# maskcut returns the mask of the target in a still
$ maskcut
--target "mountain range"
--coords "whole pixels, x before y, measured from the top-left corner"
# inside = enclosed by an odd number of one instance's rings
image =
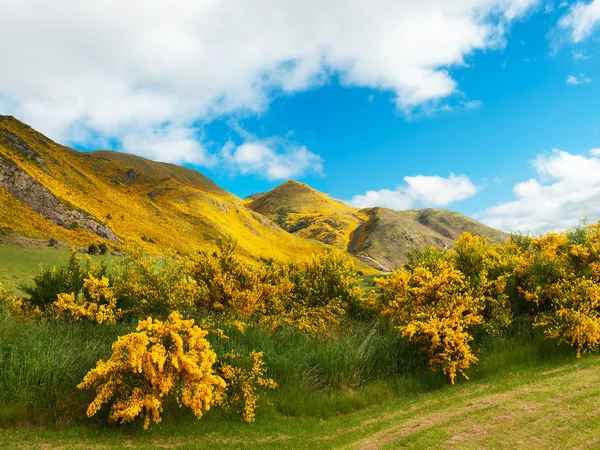
[[[113,248],[136,244],[155,254],[169,250],[185,254],[212,250],[218,237],[234,237],[240,255],[251,262],[268,257],[280,262],[298,262],[301,258],[336,248],[345,252],[363,270],[390,271],[402,266],[408,250],[430,245],[447,249],[464,230],[497,241],[506,239],[506,234],[488,227],[456,212],[433,209],[398,211],[382,208],[357,209],[299,182],[289,181],[268,192],[241,199],[221,188],[199,172],[183,167],[151,161],[137,156],[111,151],[80,152],[56,143],[13,117],[0,115],[0,234],[9,235],[16,234],[38,239],[54,238],[76,245],[104,242]]]

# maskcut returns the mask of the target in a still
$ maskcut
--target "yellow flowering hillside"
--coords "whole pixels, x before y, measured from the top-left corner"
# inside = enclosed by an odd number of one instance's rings
[[[245,259],[270,258],[283,262],[297,261],[299,255],[309,256],[324,251],[327,247],[319,242],[306,240],[288,233],[263,216],[246,208],[242,200],[222,189],[198,172],[183,167],[151,161],[131,155],[106,151],[84,153],[59,145],[10,116],[0,116],[0,231],[15,232],[34,238],[47,239],[51,237],[73,244],[87,245],[104,241],[114,248],[134,244],[156,254],[171,250],[186,254],[214,248],[214,240],[220,236],[232,236],[238,241],[238,253]]]
[[[248,204],[249,208],[268,217],[280,226],[291,233],[304,237],[318,240],[345,250],[349,248],[355,231],[367,217],[357,209],[336,200],[302,183],[294,181],[289,181],[264,194],[256,196]]]
[[[388,272],[397,269],[408,260],[411,251],[424,249],[430,246],[442,249],[452,248],[453,243],[462,233],[466,232],[486,238],[493,242],[502,242],[509,238],[507,234],[489,227],[461,214],[452,211],[429,208],[425,209],[397,211],[381,207],[358,209],[350,206],[304,184],[294,181],[289,181],[266,193],[252,195],[246,199],[249,208],[266,216],[289,232],[305,238],[315,239],[347,251],[375,269]]]

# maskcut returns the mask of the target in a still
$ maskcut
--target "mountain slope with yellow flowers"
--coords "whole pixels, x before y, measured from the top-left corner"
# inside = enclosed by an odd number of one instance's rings
[[[155,162],[131,155],[107,151],[81,152],[59,145],[11,116],[0,116],[0,233],[16,232],[33,238],[55,238],[73,244],[86,245],[103,241],[115,248],[133,244],[155,253],[171,250],[186,254],[202,250],[213,251],[216,238],[230,236],[237,240],[239,253],[248,259],[271,258],[283,262],[297,261],[299,255],[309,255],[327,250],[327,246],[318,241],[308,240],[288,233],[263,216],[245,207],[242,200],[221,188],[197,171],[169,164]]]
[[[289,232],[307,238],[316,239],[346,250],[377,270],[390,271],[399,267],[406,261],[411,250],[432,246],[438,248],[450,248],[453,241],[465,232],[488,238],[491,241],[502,241],[509,237],[505,233],[491,228],[457,212],[429,208],[417,210],[396,211],[385,208],[372,208],[358,209],[336,200],[302,183],[289,181],[266,193],[254,195],[247,199],[247,207],[266,216]]]

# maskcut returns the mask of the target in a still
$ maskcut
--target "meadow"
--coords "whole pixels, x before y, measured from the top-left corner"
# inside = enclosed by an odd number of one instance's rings
[[[74,253],[55,268],[44,267],[17,296],[2,290],[0,320],[0,446],[125,447],[181,446],[185,448],[214,447],[365,448],[455,446],[468,449],[486,446],[548,447],[591,444],[598,431],[598,343],[600,339],[600,224],[537,237],[513,236],[503,245],[465,234],[456,241],[453,250],[415,250],[405,267],[385,277],[364,280],[342,254],[319,255],[306,265],[282,265],[267,261],[257,268],[236,257],[234,241],[223,241],[215,251],[183,259],[175,255],[151,256],[130,248],[125,257],[105,264]]]

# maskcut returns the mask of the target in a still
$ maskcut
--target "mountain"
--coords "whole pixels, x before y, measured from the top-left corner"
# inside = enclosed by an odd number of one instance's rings
[[[375,268],[386,271],[400,267],[407,259],[407,253],[414,249],[421,249],[428,246],[439,248],[451,248],[453,242],[464,232],[487,238],[493,242],[501,242],[508,238],[507,234],[489,227],[459,213],[447,210],[429,209],[397,211],[385,208],[368,208],[360,211],[369,217],[357,232],[356,244],[351,252]]]
[[[374,208],[356,209],[332,198],[302,183],[289,181],[268,192],[257,196],[252,196],[253,200],[246,203],[249,208],[266,216],[289,232],[307,238],[315,239],[347,250],[377,270],[389,271],[400,267],[407,259],[407,254],[410,250],[433,246],[439,248],[450,248],[453,241],[466,231],[487,238],[492,241],[501,241],[506,239],[509,235],[484,225],[459,213],[446,210],[428,209],[399,211],[383,208]]]
[[[32,238],[45,239],[54,238],[77,245],[106,242],[114,248],[134,244],[156,253],[172,250],[189,255],[200,250],[213,251],[216,238],[230,236],[237,240],[239,254],[248,260],[270,258],[282,262],[294,262],[335,247],[351,254],[362,270],[392,270],[401,266],[409,250],[431,245],[446,249],[464,230],[498,242],[508,236],[455,212],[431,209],[398,211],[382,208],[357,209],[299,182],[289,181],[268,192],[241,199],[221,188],[199,172],[178,166],[152,161],[128,154],[108,151],[80,152],[58,144],[12,117],[0,115],[0,234],[18,233]]]
[[[345,250],[349,248],[354,232],[368,217],[358,210],[332,198],[302,183],[294,181],[289,181],[272,190],[257,196],[250,196],[251,202],[247,203],[247,207],[269,218],[288,232],[307,238],[318,240]]]
[[[152,253],[171,249],[185,254],[214,249],[214,240],[220,236],[231,236],[237,239],[240,255],[248,259],[271,258],[283,262],[298,261],[298,254],[307,256],[327,250],[327,245],[288,233],[267,218],[245,207],[244,201],[226,191],[198,172],[183,167],[151,161],[132,155],[107,151],[79,152],[56,143],[10,116],[0,116],[0,233],[16,232],[34,238],[46,239],[52,237],[81,246],[103,241],[115,247],[130,244],[140,245]]]

